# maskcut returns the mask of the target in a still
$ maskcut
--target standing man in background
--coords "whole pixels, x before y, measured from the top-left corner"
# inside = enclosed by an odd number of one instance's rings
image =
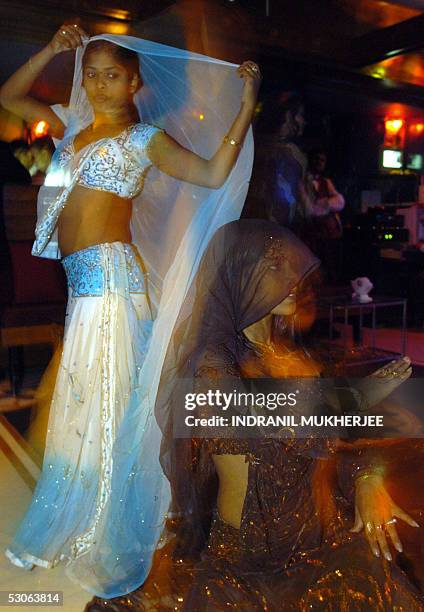
[[[325,171],[327,163],[327,153],[321,149],[310,152],[309,159],[309,173],[315,199],[312,209],[312,232],[313,250],[320,258],[328,280],[332,284],[336,284],[340,279],[340,266],[342,258],[342,241],[343,229],[339,213],[343,210],[345,203],[344,197],[336,189],[331,179],[325,176]]]

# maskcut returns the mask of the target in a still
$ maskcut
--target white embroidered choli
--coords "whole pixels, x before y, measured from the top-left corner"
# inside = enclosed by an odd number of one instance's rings
[[[38,218],[35,233],[36,238],[32,250],[32,255],[56,259],[61,257],[58,245],[57,224],[60,215],[75,184],[88,188],[113,193],[123,198],[132,199],[141,193],[146,175],[152,164],[148,155],[148,147],[151,137],[161,129],[141,122],[124,129],[118,136],[104,138],[86,146],[76,153],[74,146],[74,137],[64,138],[55,154],[44,185],[40,190],[38,200]]]

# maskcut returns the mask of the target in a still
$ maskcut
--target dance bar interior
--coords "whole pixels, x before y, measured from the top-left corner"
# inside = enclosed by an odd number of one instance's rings
[[[263,78],[254,118],[255,158],[250,186],[242,217],[271,219],[283,225],[286,212],[270,210],[263,187],[270,185],[269,164],[276,153],[270,143],[269,125],[281,129],[292,99],[301,100],[296,111],[302,115],[290,150],[302,167],[302,179],[316,199],[333,198],[335,205],[330,214],[317,213],[311,237],[304,240],[322,261],[323,271],[314,304],[315,320],[309,334],[332,377],[361,377],[407,354],[412,361],[412,378],[424,379],[424,4],[421,0],[183,0],[0,0],[0,85],[30,57],[42,48],[62,23],[76,23],[91,35],[106,33],[136,36],[239,64],[250,58],[259,64]],[[42,118],[31,125],[0,106],[1,195],[0,222],[0,446],[1,546],[6,548],[25,511],[41,469],[48,416],[48,406],[63,335],[67,294],[65,275],[60,262],[31,256],[38,193],[54,150],[49,123]],[[82,611],[92,596],[67,579],[62,566],[23,573],[0,556],[1,590],[62,590],[67,611]],[[423,461],[419,454],[410,455],[399,445],[397,467],[391,477],[400,505],[424,524]],[[55,57],[35,82],[31,94],[49,104],[68,102],[73,76],[74,52]],[[424,540],[400,525],[399,530],[407,553],[395,560],[424,593]],[[295,175],[283,177],[273,193],[281,189],[296,193]],[[413,421],[422,405],[409,407]],[[204,117],[198,108],[199,130]]]

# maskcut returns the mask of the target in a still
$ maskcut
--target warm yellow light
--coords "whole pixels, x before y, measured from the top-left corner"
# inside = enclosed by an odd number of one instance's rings
[[[204,115],[203,114],[199,114],[199,120],[203,121],[204,119]]]
[[[412,129],[419,134],[423,132],[424,128],[424,124],[422,123],[417,123],[410,127]]]
[[[106,31],[109,33],[113,34],[124,35],[128,33],[129,29],[129,24],[124,22],[113,23],[107,22],[107,24],[105,24],[105,28],[101,31]]]
[[[370,73],[373,78],[380,79],[384,79],[386,75],[386,70],[384,66],[377,66]]]
[[[36,123],[33,127],[33,134],[35,138],[39,138],[47,135],[48,134],[49,126],[47,122],[43,120],[41,120]]]
[[[128,20],[130,19],[130,15],[129,11],[120,9],[114,9],[108,12],[108,13],[112,18],[120,20]]]
[[[385,121],[385,126],[387,131],[393,133],[397,133],[402,127],[404,123],[402,119],[391,119]]]

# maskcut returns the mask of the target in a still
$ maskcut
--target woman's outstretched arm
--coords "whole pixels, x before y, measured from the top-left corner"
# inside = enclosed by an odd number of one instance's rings
[[[30,90],[35,80],[55,55],[64,51],[74,49],[80,45],[85,34],[77,25],[63,25],[54,36],[50,43],[16,71],[3,85],[0,89],[0,104],[7,110],[30,122],[42,119],[49,123],[51,135],[59,138],[63,136],[64,124],[48,105],[28,96]]]
[[[211,188],[218,188],[223,185],[231,171],[237,159],[246,134],[250,125],[256,104],[257,96],[261,80],[260,70],[254,62],[249,61],[243,63],[238,69],[238,74],[245,82],[241,102],[241,108],[226,136],[227,136],[211,159],[207,160],[184,148],[168,135],[162,132],[157,133],[149,146],[149,156],[152,163],[165,173],[178,179],[191,183]]]

